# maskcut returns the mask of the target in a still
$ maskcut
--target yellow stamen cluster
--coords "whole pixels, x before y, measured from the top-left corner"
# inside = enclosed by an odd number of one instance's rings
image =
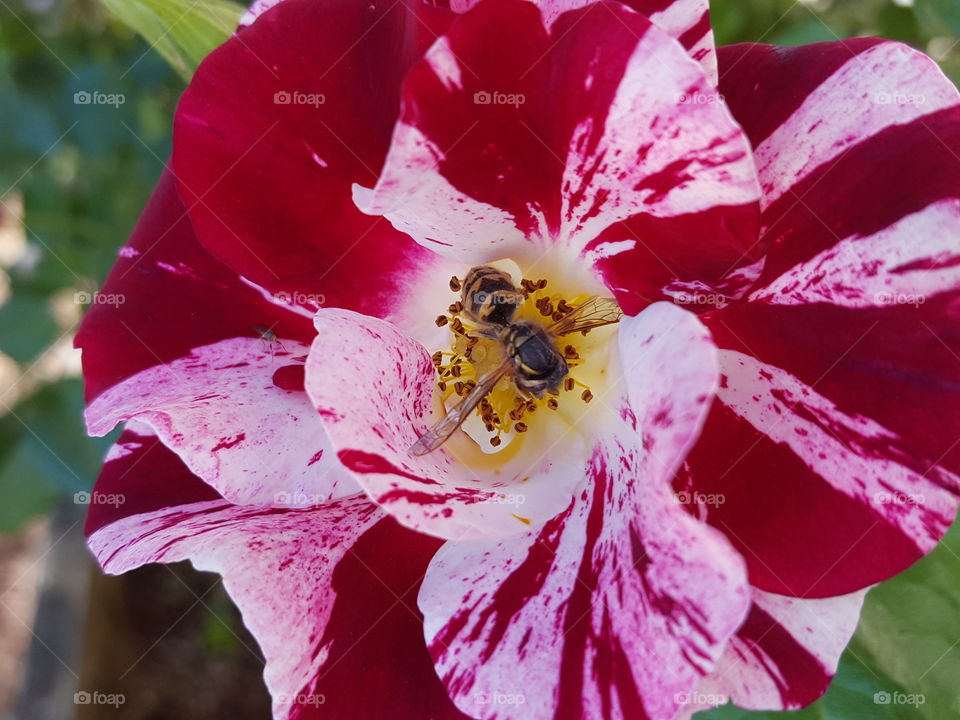
[[[458,300],[449,306],[446,313],[435,318],[438,327],[449,326],[454,338],[448,350],[439,350],[431,356],[438,375],[437,385],[448,408],[453,396],[465,397],[476,387],[477,378],[499,366],[505,360],[500,342],[475,333],[477,326],[464,312],[463,303]],[[539,399],[520,390],[509,375],[503,378],[479,404],[476,411],[490,437],[490,446],[499,447],[503,442],[501,436],[511,432],[522,434],[530,429],[530,418],[540,409],[559,410],[561,393],[569,393],[581,388],[579,395],[581,402],[589,403],[593,396],[589,388],[568,374],[558,388]],[[520,286],[525,301],[517,310],[515,321],[537,322],[548,327],[574,310],[577,304],[557,295],[546,292],[547,280],[522,279]],[[569,343],[569,336],[558,338],[557,349],[564,357],[571,371],[583,362],[575,346]],[[452,277],[449,286],[452,292],[459,292],[462,286],[460,278]]]

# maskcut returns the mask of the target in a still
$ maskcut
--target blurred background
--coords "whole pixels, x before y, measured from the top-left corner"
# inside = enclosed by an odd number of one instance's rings
[[[79,355],[71,345],[79,321],[131,230],[170,151],[171,122],[177,100],[198,61],[229,34],[243,8],[221,0],[0,0],[0,720],[117,718],[138,719],[269,718],[269,702],[261,678],[262,658],[217,579],[184,565],[148,567],[120,578],[103,577],[83,545],[84,500],[111,439],[87,439],[83,430]],[[907,573],[871,592],[859,629],[828,696],[794,718],[960,718],[960,540],[956,528],[938,550]],[[955,82],[960,78],[960,0],[713,0],[713,20],[719,44],[753,40],[788,45],[876,34],[906,42],[932,55]],[[705,720],[774,717],[724,708],[701,716]],[[93,690],[116,696],[113,704],[91,705],[83,693]],[[917,696],[912,704],[882,702],[897,691]]]

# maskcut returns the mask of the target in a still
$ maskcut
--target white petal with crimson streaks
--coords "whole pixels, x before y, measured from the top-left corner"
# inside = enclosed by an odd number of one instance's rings
[[[906,123],[960,102],[960,96],[930,58],[901,44],[889,42],[877,45],[852,57],[806,97],[802,105],[762,143],[754,151],[764,193],[763,198],[764,207],[773,203],[814,169],[840,156],[846,149],[892,125]]]
[[[720,205],[740,205],[755,201],[758,196],[756,174],[747,140],[723,106],[722,98],[696,65],[685,60],[674,44],[658,32],[647,32],[639,37],[605,116],[584,118],[573,133],[565,165],[561,235],[585,244],[610,225],[639,213],[665,217],[696,213]]]
[[[620,395],[621,426],[595,446],[586,478],[569,508],[537,529],[513,540],[447,543],[432,561],[419,596],[427,638],[441,678],[462,711],[487,720],[539,718],[671,718],[677,713],[681,695],[690,691],[701,675],[709,671],[745,615],[750,603],[742,561],[719,533],[688,516],[670,495],[668,481],[696,436],[717,382],[716,354],[706,332],[692,314],[663,303],[626,322],[621,342],[629,374],[630,400]]]
[[[767,593],[753,588],[753,607],[747,620],[734,637],[713,672],[701,680],[694,698],[711,697],[728,699],[739,707],[749,710],[791,710],[805,706],[823,694],[836,671],[840,657],[856,628],[867,590],[827,599],[798,599]]]
[[[148,563],[190,559],[197,569],[221,573],[227,590],[244,612],[244,621],[260,643],[269,660],[265,672],[266,684],[274,697],[295,697],[301,693],[327,659],[326,650],[314,647],[317,639],[321,637],[334,601],[334,592],[321,580],[328,579],[337,563],[366,530],[383,517],[365,498],[359,497],[312,511],[273,511],[260,507],[239,507],[223,501],[207,501],[128,517],[96,531],[87,542],[107,573],[119,574]],[[290,707],[275,700],[274,718],[286,720]],[[271,582],[263,582],[264,566],[273,570]],[[293,564],[296,557],[295,572],[283,574],[282,569]],[[308,615],[302,610],[312,608]]]
[[[706,74],[716,83],[717,68],[713,33],[709,21],[709,6],[707,0],[627,0],[624,4],[633,9],[648,16],[659,28],[682,43],[694,59],[701,63]],[[595,0],[535,0],[544,15],[545,23],[548,27],[563,13],[583,7]],[[450,8],[457,12],[466,12],[480,0],[450,0]]]
[[[273,381],[277,373],[289,374],[302,385],[303,362],[294,358],[306,355],[306,347],[292,340],[264,340],[252,338],[233,338],[195,349],[187,356],[137,373],[101,394],[89,404],[85,414],[90,434],[105,435],[117,424],[134,418],[152,427],[162,441],[182,458],[188,467],[230,501],[243,504],[313,505],[360,491],[337,459],[304,391],[284,389]]]
[[[960,288],[960,254],[955,235],[960,225],[960,199],[947,199],[932,204],[923,210],[905,217],[871,236],[846,238],[812,258],[799,264],[749,296],[750,301],[787,305],[826,302],[852,308],[904,304],[921,305],[938,293]]]

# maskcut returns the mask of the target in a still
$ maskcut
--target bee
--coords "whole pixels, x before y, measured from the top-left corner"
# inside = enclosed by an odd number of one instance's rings
[[[408,450],[411,455],[418,456],[428,454],[445,443],[505,375],[510,375],[520,394],[541,398],[545,393],[558,391],[569,371],[566,359],[556,346],[556,338],[572,333],[617,323],[623,314],[615,300],[593,295],[548,326],[529,320],[514,321],[517,310],[525,299],[524,293],[515,286],[509,275],[489,266],[477,266],[469,271],[463,283],[461,303],[465,314],[478,326],[477,334],[499,342],[505,359],[500,365],[477,379],[476,386],[442,419],[425,432]]]

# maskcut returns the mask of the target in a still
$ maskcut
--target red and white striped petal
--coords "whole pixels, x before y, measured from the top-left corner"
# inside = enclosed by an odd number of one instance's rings
[[[715,85],[717,76],[716,53],[707,0],[625,0],[623,4],[648,17],[655,25],[680,42],[694,59],[700,62],[706,74]],[[562,13],[589,5],[594,0],[535,0],[543,15],[545,24],[549,28]],[[449,0],[449,7],[457,12],[465,12],[478,4],[479,0]]]
[[[121,573],[148,563],[190,560],[196,568],[218,573],[266,658],[265,680],[273,698],[273,720],[373,720],[387,716],[409,720],[467,720],[453,706],[433,670],[422,636],[422,622],[414,599],[427,563],[439,542],[401,529],[361,495],[309,511],[232,505],[217,496],[156,439],[127,430],[96,484],[87,528],[89,545],[107,573]]]
[[[905,124],[958,104],[958,92],[932,59],[898,42],[852,41],[847,60],[803,98],[802,102],[766,137],[756,145],[755,157],[763,188],[763,206],[769,207],[814,170],[837,159],[853,146],[893,125]]]
[[[456,15],[415,0],[359,2],[352,0],[286,0],[262,14],[211,53],[198,68],[179,105],[174,126],[173,165],[190,217],[204,246],[234,270],[271,292],[324,298],[323,304],[377,314],[414,288],[422,266],[431,264],[430,253],[393,229],[385,219],[363,216],[351,202],[351,182],[373,183],[381,167],[399,107],[400,84],[406,72]]]
[[[588,433],[597,429],[587,422],[582,432],[568,432],[562,444],[554,441],[568,428],[557,418],[541,418],[523,440],[521,451],[491,460],[469,440],[452,441],[423,457],[410,455],[408,450],[431,423],[436,378],[429,352],[392,324],[345,310],[320,310],[315,319],[318,334],[307,360],[306,387],[340,460],[373,500],[402,523],[421,532],[455,540],[517,535],[557,514],[567,506],[574,488],[582,479],[588,456]]]
[[[307,313],[286,298],[271,294],[243,279],[200,247],[169,173],[165,175],[99,295],[117,302],[97,302],[88,312],[75,342],[82,350],[87,397],[91,401],[86,415],[92,434],[106,434],[119,422],[138,417],[154,427],[163,441],[182,456],[191,469],[232,501],[305,505],[359,490],[332,454],[303,388],[303,359],[314,332]],[[268,339],[258,338],[258,327],[269,328]]]
[[[493,0],[480,4],[463,16],[411,71],[404,84],[402,112],[383,171],[374,189],[356,186],[353,197],[364,212],[383,215],[427,247],[460,260],[487,262],[507,256],[533,265],[546,253],[570,255],[569,262],[598,263],[608,285],[633,302],[630,311],[635,313],[675,277],[714,276],[739,261],[756,238],[758,186],[748,143],[709,80],[678,43],[641,16],[616,3],[596,3],[561,15],[548,30],[535,6],[518,0]]]
[[[752,606],[746,620],[734,636],[712,673],[702,679],[689,699],[692,711],[730,702],[743,709],[777,711],[802,708],[819,698],[827,689],[837,669],[841,654],[855,631],[867,590],[827,599],[805,600],[775,595],[754,590]]]
[[[836,596],[858,590],[900,572],[932,548],[954,520],[960,496],[960,341],[955,333],[960,314],[960,253],[950,239],[960,235],[960,97],[930,59],[896,44],[855,40],[803,48],[738,47],[721,52],[721,89],[755,144],[765,195],[763,246],[769,248],[761,273],[745,299],[702,316],[720,349],[724,380],[700,441],[677,478],[676,489],[722,497],[724,502],[701,506],[700,514],[728,535],[747,560],[752,584],[764,590],[803,598]]]
[[[187,467],[231,502],[239,504],[314,505],[359,492],[359,488],[339,462],[302,386],[307,347],[294,341],[272,342],[251,338],[234,338],[194,349],[188,356],[139,372],[107,390],[90,403],[85,413],[91,435],[107,435],[118,423],[133,419],[149,425],[163,442],[181,457]]]
[[[90,400],[136,373],[189,355],[193,349],[230,338],[257,338],[259,327],[268,328],[282,343],[309,342],[314,333],[309,314],[241,278],[200,246],[169,171],[163,174],[128,243],[120,250],[118,259],[100,291],[100,300],[89,307],[74,343],[82,350],[86,398]]]
[[[935,202],[915,213],[905,216],[872,235],[847,237],[809,259],[794,266],[748,297],[751,301],[792,306],[814,303],[827,303],[846,308],[864,308],[900,305],[921,305],[938,294],[960,286],[960,251],[954,234],[960,222],[960,199],[950,198]]]
[[[716,354],[706,332],[691,313],[661,303],[625,322],[621,340],[625,359],[646,358],[629,371],[630,402],[619,406],[626,422],[595,446],[585,481],[567,510],[538,529],[512,540],[447,543],[432,561],[419,595],[427,639],[441,677],[461,711],[480,718],[672,718],[701,675],[709,672],[749,610],[749,596],[742,561],[720,534],[683,513],[669,492],[668,481],[694,440],[717,381]]]

